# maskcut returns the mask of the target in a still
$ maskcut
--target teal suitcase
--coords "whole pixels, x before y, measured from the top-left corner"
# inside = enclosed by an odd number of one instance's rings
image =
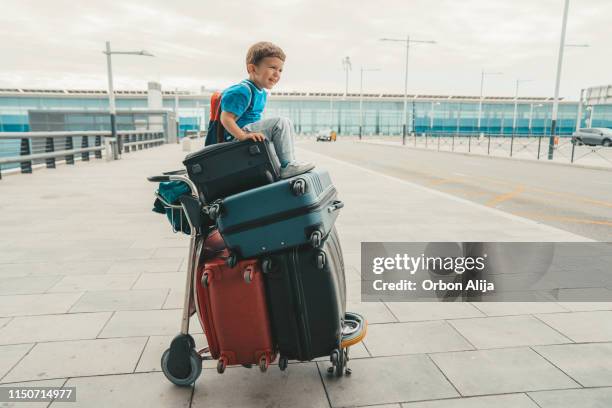
[[[337,192],[327,171],[323,170],[315,170],[292,178],[283,180],[227,197],[209,207],[209,214],[215,219],[219,230],[229,250],[238,258],[249,258],[306,244],[318,249],[332,230],[339,211],[343,204],[337,197]]]

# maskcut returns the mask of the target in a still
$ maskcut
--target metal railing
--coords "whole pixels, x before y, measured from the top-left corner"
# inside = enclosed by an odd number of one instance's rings
[[[111,131],[68,131],[46,132],[0,132],[0,153],[14,151],[16,154],[5,157],[0,157],[0,180],[2,170],[4,166],[18,163],[22,173],[32,173],[33,166],[44,164],[48,168],[56,168],[56,161],[63,161],[67,164],[74,165],[76,160],[89,161],[92,154],[97,159],[101,159],[105,155],[117,159],[122,152],[128,153],[131,151],[140,150],[160,145],[166,142],[164,131],[145,131],[122,131],[118,132],[117,140],[111,137]]]
[[[523,159],[548,161],[548,154],[550,139],[550,135],[500,134],[433,133],[408,134],[404,139],[400,137],[378,136],[368,136],[363,138],[364,140],[395,144],[402,144],[406,146],[431,150]],[[577,164],[599,167],[612,168],[612,147],[600,146],[590,146],[573,143],[570,135],[561,135],[553,138],[553,162]]]

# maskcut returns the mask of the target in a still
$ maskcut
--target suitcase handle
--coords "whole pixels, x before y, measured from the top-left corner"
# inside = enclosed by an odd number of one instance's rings
[[[337,200],[333,202],[333,204],[328,207],[328,212],[332,212],[340,209],[344,207],[344,203],[342,201],[338,200]]]

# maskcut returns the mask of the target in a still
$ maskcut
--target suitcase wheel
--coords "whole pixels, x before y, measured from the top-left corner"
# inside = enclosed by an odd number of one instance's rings
[[[212,221],[216,221],[220,213],[220,208],[219,204],[212,204],[208,209],[208,215],[209,217]]]
[[[265,258],[262,262],[262,269],[263,273],[268,273],[272,272],[273,264],[272,265],[272,260],[269,258]]]
[[[317,255],[316,261],[317,265],[317,268],[320,270],[324,269],[326,265],[326,255],[324,251],[320,251]]]
[[[309,239],[310,243],[313,248],[317,248],[321,246],[323,236],[322,235],[321,231],[317,230],[316,230],[311,233],[311,234]]]
[[[202,360],[199,354],[193,349],[190,352],[188,361],[184,361],[183,364],[189,364],[189,374],[183,378],[175,375],[170,368],[169,363],[170,349],[167,349],[163,354],[161,360],[161,367],[164,374],[169,381],[178,386],[189,386],[195,383],[195,382],[202,372]]]
[[[292,193],[296,196],[300,196],[305,194],[306,192],[306,182],[305,180],[300,178],[294,181],[291,187],[292,191]]]
[[[250,284],[252,282],[253,278],[253,271],[252,267],[248,267],[244,269],[243,275],[244,281],[248,284]]]
[[[269,365],[266,355],[265,354],[260,357],[258,365],[261,372],[266,372]]]
[[[223,374],[225,370],[227,365],[227,361],[226,357],[222,357],[218,360],[217,367],[217,371],[219,374]]]
[[[204,287],[208,287],[209,283],[209,275],[208,273],[204,273],[202,276],[201,281],[202,286]]]
[[[228,267],[233,268],[236,266],[237,262],[237,258],[235,254],[231,254],[226,260],[226,264]]]
[[[288,365],[288,358],[285,356],[281,356],[278,364],[281,371],[285,371],[287,369]]]

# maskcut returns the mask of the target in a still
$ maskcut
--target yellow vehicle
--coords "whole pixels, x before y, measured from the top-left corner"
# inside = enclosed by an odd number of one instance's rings
[[[336,132],[330,129],[324,129],[317,132],[317,134],[316,141],[336,141],[337,136]]]

